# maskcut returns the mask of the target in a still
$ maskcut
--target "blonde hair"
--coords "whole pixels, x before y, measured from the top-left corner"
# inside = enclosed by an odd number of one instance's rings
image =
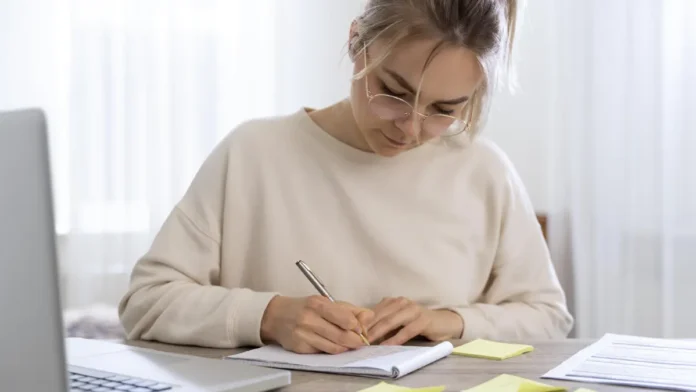
[[[484,75],[484,80],[468,102],[462,118],[467,124],[466,132],[470,138],[475,136],[483,126],[489,110],[492,93],[500,83],[505,81],[512,87],[512,52],[519,4],[517,0],[368,0],[364,13],[355,20],[356,35],[349,41],[349,54],[353,59],[378,39],[386,41],[384,53],[372,60],[370,66],[354,76],[361,79],[388,56],[398,44],[406,40],[428,38],[433,38],[439,41],[426,62],[425,67],[444,46],[461,46],[473,51],[476,55]]]

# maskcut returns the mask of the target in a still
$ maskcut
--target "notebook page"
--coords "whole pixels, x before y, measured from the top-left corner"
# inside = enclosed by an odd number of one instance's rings
[[[398,371],[398,377],[401,377],[443,358],[451,354],[454,348],[451,342],[445,341],[433,347],[426,348],[423,352],[416,356],[412,356],[404,361],[397,363],[396,367]]]
[[[452,345],[448,342],[444,342],[434,347],[412,347],[396,346],[401,348],[400,350],[387,355],[373,357],[354,362],[346,365],[345,367],[356,368],[376,368],[391,372],[394,368],[398,368],[400,375],[408,373],[413,370],[418,369],[430,363],[447,355],[451,352]],[[389,346],[374,346],[377,347],[391,347]]]
[[[278,346],[266,346],[229,357],[227,358],[264,362],[292,364],[307,367],[340,368],[370,367],[384,370],[391,373],[393,368],[397,363],[392,361],[411,357],[422,350],[422,347],[393,346],[367,346],[340,354],[333,355],[327,354],[299,354],[288,351]]]

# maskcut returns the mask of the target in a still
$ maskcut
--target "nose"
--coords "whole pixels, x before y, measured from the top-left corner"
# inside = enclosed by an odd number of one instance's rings
[[[397,128],[403,133],[406,140],[412,140],[416,138],[419,132],[419,128],[420,124],[416,116],[412,115],[403,119],[397,120],[394,123]]]

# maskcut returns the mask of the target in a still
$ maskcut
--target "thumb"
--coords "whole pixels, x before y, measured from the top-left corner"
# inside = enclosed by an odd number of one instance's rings
[[[355,316],[360,324],[361,329],[363,334],[367,333],[366,326],[370,325],[374,317],[374,313],[371,309],[357,306],[346,302],[338,302],[352,312]]]

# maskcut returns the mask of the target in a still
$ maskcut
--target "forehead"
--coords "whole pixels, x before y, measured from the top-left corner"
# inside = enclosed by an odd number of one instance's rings
[[[420,40],[404,42],[395,47],[379,68],[383,71],[387,69],[400,75],[412,86],[417,88],[422,78],[421,95],[424,99],[441,100],[452,99],[471,95],[477,87],[482,79],[483,75],[476,56],[474,52],[463,47],[445,46],[441,47],[425,68],[427,62],[438,42],[434,40]],[[375,42],[370,49],[370,54],[374,53],[375,58],[379,57],[385,49],[383,43]]]

